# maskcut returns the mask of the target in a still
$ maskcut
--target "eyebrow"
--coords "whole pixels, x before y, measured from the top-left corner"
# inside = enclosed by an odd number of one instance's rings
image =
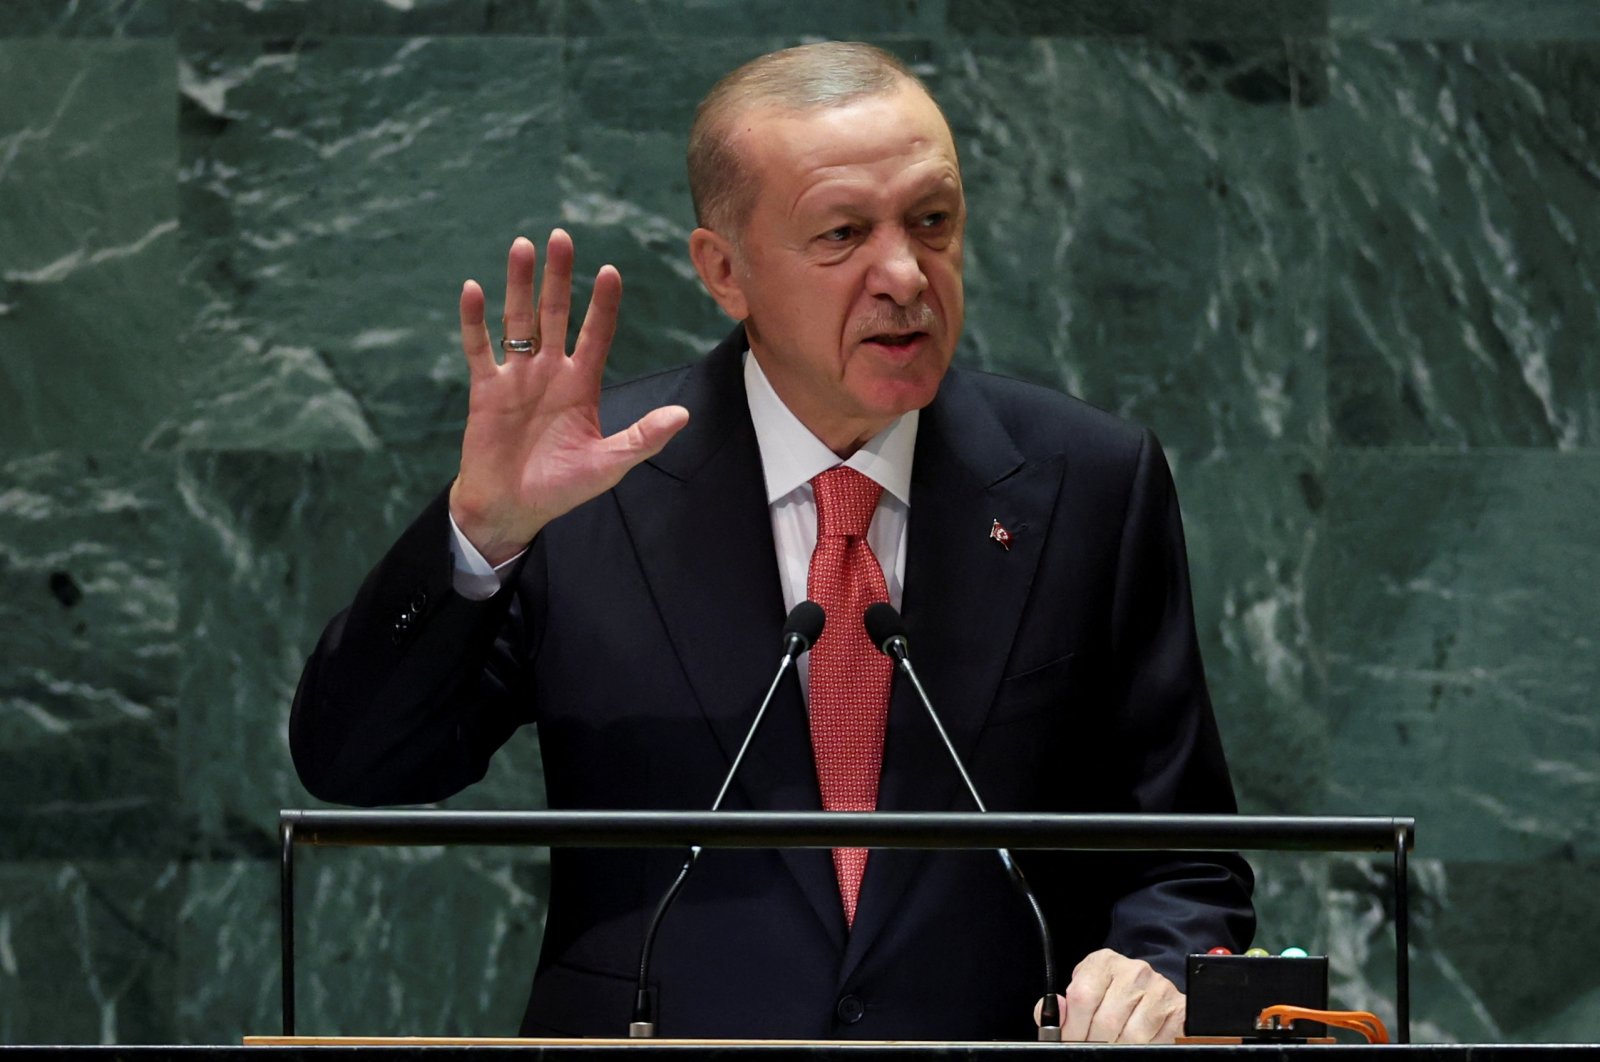
[[[806,201],[811,197],[808,193],[796,202],[796,213],[839,213],[862,216],[872,213],[866,201],[853,195],[843,196],[836,200],[824,199],[816,206],[812,206]],[[923,189],[916,191],[911,202],[911,210],[934,200],[948,196],[960,201],[963,197],[961,183],[957,174],[945,173],[932,178]]]

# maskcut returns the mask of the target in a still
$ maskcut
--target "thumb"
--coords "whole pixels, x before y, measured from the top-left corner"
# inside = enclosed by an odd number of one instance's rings
[[[664,406],[651,411],[627,428],[605,439],[605,449],[609,452],[614,474],[619,478],[636,465],[660,452],[677,432],[689,422],[689,411],[681,406]]]
[[[674,405],[661,407],[648,413],[627,431],[637,434],[632,444],[638,451],[641,460],[657,454],[688,422],[691,416],[686,408]]]

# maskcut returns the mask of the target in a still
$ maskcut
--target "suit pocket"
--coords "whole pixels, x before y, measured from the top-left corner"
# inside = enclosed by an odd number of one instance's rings
[[[631,1019],[636,981],[632,978],[555,963],[537,974],[521,1024],[521,1036],[590,1037],[626,1037]]]
[[[986,721],[989,728],[1011,724],[1048,710],[1064,708],[1067,704],[1073,662],[1076,654],[1069,653],[1051,661],[1002,678],[998,688],[995,701]]]

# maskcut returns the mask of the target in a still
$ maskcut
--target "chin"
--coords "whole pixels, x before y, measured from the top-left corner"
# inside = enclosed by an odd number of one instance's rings
[[[931,403],[937,395],[943,372],[939,372],[931,380],[921,379],[914,381],[896,381],[884,384],[862,403],[863,407],[880,417],[897,417],[913,410],[922,409]]]

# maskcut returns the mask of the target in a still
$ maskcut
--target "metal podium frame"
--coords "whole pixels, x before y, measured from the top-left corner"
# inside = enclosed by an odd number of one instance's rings
[[[397,846],[690,847],[727,848],[840,847],[939,849],[1015,849],[1097,851],[1273,851],[1394,853],[1397,1042],[1410,1043],[1407,856],[1415,841],[1415,819],[1404,817],[846,812],[454,811],[426,810],[372,811],[281,810],[279,816],[283,1035],[295,1032],[295,943],[294,846]]]

